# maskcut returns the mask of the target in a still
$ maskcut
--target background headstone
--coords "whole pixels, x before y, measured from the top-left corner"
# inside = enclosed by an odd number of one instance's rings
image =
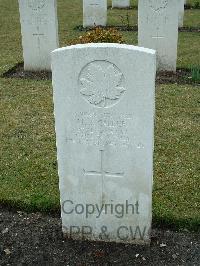
[[[179,17],[179,25],[178,23],[179,27],[183,27],[184,21],[184,10],[185,0],[179,0],[180,2]]]
[[[125,8],[130,7],[130,0],[112,0],[112,7],[115,8],[115,7],[120,8]]]
[[[106,26],[107,22],[107,0],[83,0],[83,27],[89,27],[102,26]]]
[[[138,42],[139,46],[155,49],[157,53],[157,64],[158,70],[163,70],[176,71],[177,52],[178,32],[178,16],[180,8],[180,0],[139,0],[138,13]]]
[[[59,45],[58,38],[57,13],[57,4],[56,0],[19,0],[20,20],[21,24],[22,42],[23,47],[24,67],[25,70],[34,71],[46,70],[51,71],[51,52],[56,49]]]
[[[109,241],[137,243],[148,243],[150,239],[150,234],[152,211],[152,193],[154,126],[154,98],[156,63],[155,50],[126,45],[114,44],[87,44],[85,45],[77,45],[55,50],[52,54],[52,70],[53,76],[55,121],[56,125],[57,151],[60,185],[63,231],[66,236],[78,239],[83,239]],[[100,208],[104,208],[101,214],[97,211],[96,205]],[[87,215],[86,210],[88,203],[90,214]]]

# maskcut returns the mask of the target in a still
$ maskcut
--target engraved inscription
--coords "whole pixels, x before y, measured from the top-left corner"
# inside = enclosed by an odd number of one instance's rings
[[[91,104],[97,107],[103,108],[110,107],[118,103],[125,91],[125,82],[124,77],[122,73],[118,67],[111,63],[107,61],[93,61],[85,66],[82,70],[79,76],[79,80],[80,92],[84,99]]]
[[[130,125],[133,121],[133,116],[130,114],[119,115],[110,113],[104,113],[100,114],[96,113],[83,112],[76,115],[75,120],[72,136],[66,140],[70,142],[92,146],[104,147],[108,145],[111,146],[116,146],[127,147],[131,145],[129,137],[128,130]]]
[[[46,0],[28,0],[28,5],[32,10],[36,11],[41,9],[45,6]]]
[[[165,9],[168,4],[168,0],[150,0],[150,8],[154,10],[156,12],[160,12],[164,9]]]
[[[48,19],[47,15],[39,13],[36,15],[34,15],[29,18],[28,17],[27,23],[31,25],[43,25],[47,24],[48,20]]]
[[[154,27],[160,28],[161,25],[164,26],[166,25],[169,19],[167,16],[164,16],[164,13],[160,13],[150,12],[152,13],[143,18],[144,22],[145,24],[145,22],[151,24],[152,26],[155,25]],[[155,22],[159,19],[159,25]]]

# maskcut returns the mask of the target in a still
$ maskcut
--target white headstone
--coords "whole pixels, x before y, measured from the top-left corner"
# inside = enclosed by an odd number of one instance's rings
[[[179,25],[178,23],[179,27],[183,27],[184,21],[184,8],[185,0],[179,0],[180,2],[179,17]]]
[[[20,20],[21,24],[22,42],[23,47],[24,67],[25,70],[34,71],[46,70],[51,71],[51,52],[59,46],[58,42],[57,17],[57,5],[56,0],[19,0]]]
[[[178,15],[180,4],[180,0],[139,0],[138,13],[138,42],[139,46],[155,49],[157,52],[157,64],[158,70],[163,70],[176,71],[177,52],[178,32]]]
[[[76,239],[82,239],[136,243],[148,243],[150,239],[150,234],[152,211],[152,193],[154,126],[154,97],[156,62],[155,50],[126,45],[114,44],[87,44],[83,45],[77,45],[55,50],[52,54],[52,62],[54,97],[54,108],[56,128],[57,150],[61,198],[63,231],[66,236]]]
[[[112,8],[116,8],[114,7],[119,8],[125,8],[130,7],[130,0],[112,0]]]
[[[106,26],[107,22],[107,0],[83,0],[83,27],[89,27],[102,26]]]

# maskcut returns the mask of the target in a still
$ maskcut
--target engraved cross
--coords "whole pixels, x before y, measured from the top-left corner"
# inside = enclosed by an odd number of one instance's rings
[[[154,39],[163,39],[165,37],[163,36],[159,36],[159,32],[158,34],[159,28],[157,26],[157,32],[156,36],[151,36],[153,40]]]
[[[40,48],[40,37],[45,35],[41,33],[39,33],[39,27],[37,27],[37,29],[38,33],[33,33],[33,36],[36,37],[37,37],[38,47],[39,50]]]
[[[123,172],[119,173],[111,173],[107,171],[105,171],[104,166],[105,157],[104,154],[104,150],[100,150],[101,156],[101,162],[100,171],[87,171],[84,169],[83,169],[85,177],[86,176],[101,176],[102,178],[102,193],[103,191],[104,181],[106,177],[117,177],[121,178],[124,177],[124,173]]]

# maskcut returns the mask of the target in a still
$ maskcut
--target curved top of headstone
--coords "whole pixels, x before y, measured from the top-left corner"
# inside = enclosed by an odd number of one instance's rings
[[[56,53],[60,53],[65,51],[68,50],[79,49],[96,48],[110,48],[123,49],[135,51],[143,53],[153,54],[153,56],[156,52],[155,50],[147,48],[135,46],[133,45],[122,44],[112,43],[89,43],[85,44],[80,44],[68,46],[56,49],[57,50],[52,51],[52,54]]]
[[[73,84],[78,87],[79,95],[88,103],[92,106],[98,108],[109,108],[114,106],[119,103],[127,93],[127,84],[134,82],[140,82],[140,78],[143,84],[145,82],[141,76],[146,75],[146,81],[152,79],[151,74],[154,75],[155,59],[155,55],[156,51],[146,48],[123,44],[111,43],[90,43],[86,44],[78,44],[57,49],[52,52],[52,61],[53,79],[59,79],[64,85],[66,76],[70,79]],[[134,73],[135,81],[129,81]],[[130,64],[133,69],[133,74],[130,70]]]

